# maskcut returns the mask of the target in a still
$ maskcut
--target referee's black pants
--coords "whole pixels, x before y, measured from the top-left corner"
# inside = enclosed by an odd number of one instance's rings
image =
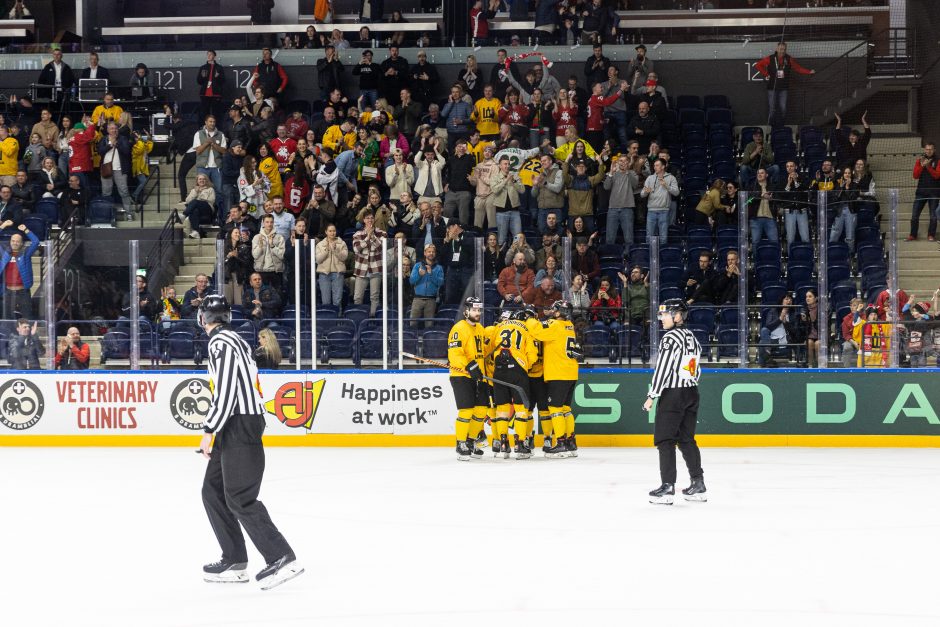
[[[239,523],[268,564],[292,552],[286,540],[273,523],[264,505],[258,500],[265,464],[265,455],[261,438],[265,426],[264,417],[260,415],[233,415],[226,422],[222,429],[216,436],[203,483],[202,498],[213,530],[222,549],[222,559],[234,562],[248,562],[245,541]]]
[[[677,475],[676,464],[676,445],[680,449],[692,479],[702,478],[701,457],[695,438],[695,434],[699,401],[699,395],[697,387],[689,388],[665,388],[657,404],[654,429],[654,443],[659,452],[661,482],[675,484]]]

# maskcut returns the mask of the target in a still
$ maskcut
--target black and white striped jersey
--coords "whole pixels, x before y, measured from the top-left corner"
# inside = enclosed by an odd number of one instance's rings
[[[684,327],[675,327],[665,332],[660,341],[658,357],[653,376],[651,387],[648,394],[650,398],[658,398],[666,388],[685,388],[696,387],[701,373],[700,367],[701,347],[693,333]]]
[[[240,336],[230,329],[218,326],[210,335],[208,346],[208,372],[214,391],[213,401],[204,424],[205,433],[219,432],[231,415],[259,415],[264,413],[257,367],[250,347]]]

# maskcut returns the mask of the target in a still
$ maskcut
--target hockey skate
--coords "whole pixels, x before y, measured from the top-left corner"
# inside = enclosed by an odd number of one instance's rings
[[[256,575],[256,579],[261,585],[261,590],[269,590],[296,577],[304,572],[304,568],[297,562],[295,557],[292,553],[282,557],[275,561],[269,564]]]
[[[561,437],[556,440],[555,445],[548,449],[545,453],[545,458],[556,459],[562,459],[568,457],[566,438]]]
[[[649,493],[649,503],[656,504],[673,505],[675,493],[674,484],[668,483],[663,483],[660,487],[650,492]]]
[[[696,479],[692,479],[691,484],[689,487],[681,491],[685,500],[696,502],[706,502],[707,500],[706,488],[702,478],[698,478]]]
[[[486,449],[489,445],[488,439],[486,435],[485,430],[481,430],[477,437],[476,436],[475,443],[476,447],[480,449]]]
[[[495,458],[500,458],[501,454],[501,450],[502,444],[499,439],[494,438],[492,446],[492,450]]]
[[[578,448],[576,442],[575,435],[573,434],[566,438],[566,449],[568,457],[578,457]]]
[[[471,459],[482,459],[484,452],[481,448],[477,446],[474,439],[468,438],[466,442],[471,454]]]
[[[510,459],[511,456],[512,448],[506,435],[502,435],[500,441],[501,455],[502,459]],[[495,442],[494,447],[495,449]]]
[[[547,454],[552,447],[552,440],[551,436],[545,436],[544,438],[542,450],[543,454]]]
[[[516,459],[519,460],[528,459],[532,457],[532,450],[528,444],[529,439],[524,439],[519,442],[516,446]]]
[[[249,582],[249,577],[247,573],[247,563],[241,562],[232,562],[224,560],[219,561],[203,566],[204,581],[211,583],[245,583]]]
[[[458,455],[458,461],[468,461],[472,458],[472,453],[470,447],[465,440],[457,443],[456,447],[456,451]]]

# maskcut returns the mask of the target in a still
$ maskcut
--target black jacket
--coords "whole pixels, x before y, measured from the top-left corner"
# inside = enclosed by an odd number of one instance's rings
[[[223,67],[217,63],[211,64],[205,62],[200,68],[197,74],[197,83],[200,87],[200,96],[205,96],[207,87],[211,77],[213,93],[216,97],[221,97],[223,93],[225,85],[225,72]]]
[[[120,161],[121,171],[130,178],[132,172],[131,147],[130,143],[125,136],[118,135],[116,147]],[[103,164],[106,156],[111,147],[109,138],[106,134],[97,144],[97,150],[102,159]]]
[[[38,337],[33,335],[23,336],[16,334],[10,337],[8,341],[8,351],[10,364],[13,369],[22,370],[36,370],[40,369],[39,357],[44,356],[44,347]]]
[[[110,84],[110,73],[108,69],[104,67],[99,65],[97,69],[96,76],[97,79],[102,79],[109,80]],[[90,78],[90,68],[86,67],[82,71],[80,78],[85,79]]]
[[[49,62],[42,70],[37,81],[40,85],[55,85],[55,70],[53,62]],[[71,89],[75,84],[75,80],[73,72],[69,65],[63,62],[61,74],[61,89],[66,90]],[[51,98],[51,89],[37,90],[37,98]]]
[[[472,233],[463,232],[459,237],[452,241],[440,244],[438,247],[441,263],[449,270],[459,268],[466,269],[475,267],[475,253],[476,239]],[[453,261],[456,256],[458,261]]]
[[[327,89],[332,90],[341,86],[341,76],[344,71],[344,67],[336,56],[329,62],[325,57],[319,59],[316,64],[318,85],[319,89]]]
[[[359,76],[359,86],[360,90],[378,90],[380,72],[380,65],[374,63],[360,63],[354,66],[351,73],[355,76]],[[318,72],[321,72],[320,61],[326,61],[322,58],[318,63]]]
[[[447,170],[445,179],[445,183],[449,186],[449,191],[458,192],[462,191],[471,192],[470,184],[467,178],[475,166],[475,158],[469,154],[465,154],[462,158],[455,155],[447,159]]]
[[[587,85],[592,85],[596,83],[602,83],[608,81],[608,69],[611,64],[610,59],[603,55],[597,60],[593,54],[585,61],[583,72],[587,80]],[[585,106],[587,103],[579,103],[580,106]]]

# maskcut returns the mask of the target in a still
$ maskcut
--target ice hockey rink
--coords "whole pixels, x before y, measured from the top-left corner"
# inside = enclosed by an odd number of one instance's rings
[[[653,448],[582,449],[579,459],[457,462],[450,450],[425,448],[269,448],[267,470],[261,496],[308,572],[268,593],[251,584],[207,584],[201,580],[201,565],[220,557],[201,503],[200,488],[205,462],[189,448],[5,448],[0,455],[5,498],[0,529],[0,622],[6,626],[184,626],[567,625],[932,626],[940,624],[936,570],[940,559],[940,454],[934,449],[702,449],[710,502],[648,505],[645,493],[658,486],[657,457]],[[262,569],[261,557],[251,549],[250,572]],[[680,488],[688,480],[680,469]]]

